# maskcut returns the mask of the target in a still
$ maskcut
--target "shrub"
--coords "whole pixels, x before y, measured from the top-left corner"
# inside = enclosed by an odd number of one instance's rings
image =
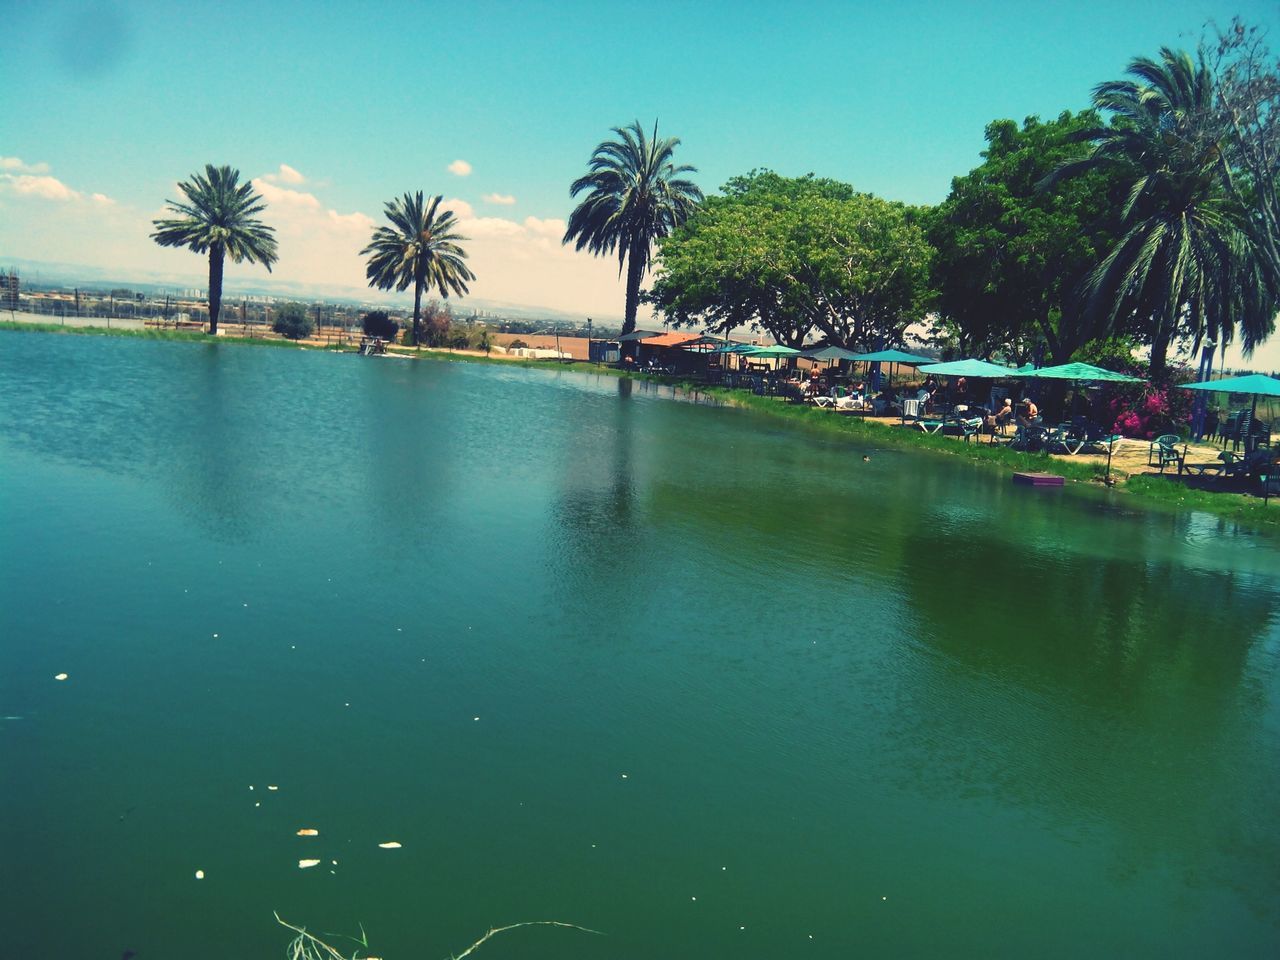
[[[313,332],[314,327],[305,305],[300,303],[285,303],[279,307],[272,329],[288,339],[297,340],[307,337]]]
[[[392,319],[385,311],[375,310],[365,314],[361,321],[363,332],[369,337],[379,337],[385,340],[394,341],[399,329],[398,322]]]
[[[508,345],[508,349],[514,350],[515,349],[526,348],[530,345],[524,341],[519,339],[515,339]]]

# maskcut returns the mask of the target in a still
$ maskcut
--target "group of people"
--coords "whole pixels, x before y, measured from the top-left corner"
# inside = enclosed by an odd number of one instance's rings
[[[968,399],[968,383],[965,377],[957,378],[944,393],[936,377],[929,375],[921,386],[900,397],[894,388],[888,387],[880,392],[876,399],[877,409],[896,409],[903,398],[920,401],[921,409],[927,409],[933,405],[941,394],[953,404],[964,404]],[[1024,396],[1015,403],[1011,397],[1005,395],[998,404],[983,412],[984,426],[990,430],[1003,430],[1010,422],[1025,427],[1040,422],[1040,410],[1032,396]],[[822,370],[815,366],[808,371],[807,377],[796,371],[791,385],[800,398],[811,401],[818,397],[827,395],[833,388]],[[865,395],[866,384],[851,380],[847,385],[847,392],[857,399]]]

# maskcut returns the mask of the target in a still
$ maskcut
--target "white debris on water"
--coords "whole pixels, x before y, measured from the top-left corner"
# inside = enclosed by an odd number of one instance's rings
[[[204,879],[205,875],[204,871],[198,868],[195,872],[195,877],[198,881]]]
[[[317,859],[300,859],[297,866],[301,869],[311,868],[321,863],[321,860]]]
[[[55,675],[54,679],[58,681],[64,681],[68,679],[68,674],[64,673],[60,673]]]
[[[279,787],[276,785],[268,785],[267,788],[268,791],[278,791]]]
[[[378,846],[383,849],[399,849],[403,846],[401,843],[394,841],[379,843]]]

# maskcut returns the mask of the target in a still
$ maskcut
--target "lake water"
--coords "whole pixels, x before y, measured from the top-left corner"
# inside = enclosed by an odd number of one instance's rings
[[[940,458],[812,436],[745,411],[673,402],[656,389],[604,376],[240,347],[0,332],[0,954],[17,958],[282,958],[288,937],[271,912],[318,930],[369,934],[371,954],[392,960],[456,954],[493,926],[531,920],[566,920],[605,935],[541,926],[501,934],[477,953],[491,958],[1275,956],[1280,944],[1280,632],[1277,543],[1201,514],[1145,513],[1095,491],[1017,489],[1001,474]]]

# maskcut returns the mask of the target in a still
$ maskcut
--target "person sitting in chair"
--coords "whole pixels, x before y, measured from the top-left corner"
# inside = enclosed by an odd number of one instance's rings
[[[993,431],[1003,428],[1014,416],[1011,399],[1006,396],[1003,400],[1002,407],[987,417],[987,427]]]
[[[1039,412],[1038,407],[1030,396],[1022,398],[1020,404],[1021,410],[1018,416],[1018,421],[1021,426],[1028,426],[1035,422],[1039,417]]]

